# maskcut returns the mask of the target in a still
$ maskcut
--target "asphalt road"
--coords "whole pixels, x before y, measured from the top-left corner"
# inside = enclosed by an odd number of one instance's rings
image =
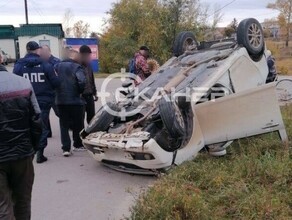
[[[59,124],[56,116],[52,112],[51,119],[53,134],[53,138],[49,140],[49,144],[45,153],[49,160],[48,162],[40,165],[35,163],[35,180],[32,203],[32,220],[86,220],[121,219],[124,215],[128,216],[129,212],[129,207],[133,204],[134,199],[142,189],[148,186],[154,179],[149,177],[134,176],[113,171],[105,167],[98,163],[85,152],[75,152],[72,157],[64,158],[62,155],[60,139]]]
[[[35,180],[33,189],[32,206],[32,220],[94,220],[121,219],[125,216],[129,216],[129,209],[141,191],[154,181],[155,177],[147,177],[130,175],[117,172],[103,166],[97,162],[86,152],[77,152],[71,157],[65,159],[62,155],[60,136],[59,121],[52,110],[51,117],[51,124],[53,132],[53,138],[49,139],[49,143],[45,153],[49,160],[43,164],[35,164]],[[108,85],[108,89],[113,91],[120,83],[116,80]],[[103,79],[97,79],[96,83],[99,88]],[[96,107],[99,108],[101,102],[97,102]],[[13,68],[8,67],[9,71]]]

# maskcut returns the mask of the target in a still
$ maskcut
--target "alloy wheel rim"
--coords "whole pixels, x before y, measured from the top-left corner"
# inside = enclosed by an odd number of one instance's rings
[[[263,40],[263,38],[260,27],[255,23],[253,23],[253,25],[252,23],[248,29],[248,38],[250,45],[251,45],[255,48],[257,48],[261,47]]]
[[[186,51],[191,47],[195,45],[195,41],[191,38],[187,38],[184,42],[183,48],[185,52]]]

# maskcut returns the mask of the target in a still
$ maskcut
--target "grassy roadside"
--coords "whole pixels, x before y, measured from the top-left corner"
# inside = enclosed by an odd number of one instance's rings
[[[290,58],[281,58],[277,59],[276,64],[278,72],[285,75],[290,75],[291,77],[292,73],[292,57]]]
[[[95,72],[94,75],[95,78],[100,79],[106,78],[111,74],[107,73],[99,73]]]
[[[277,134],[269,134],[253,138],[237,141],[229,148],[227,156],[222,158],[212,158],[205,153],[198,156],[194,161],[188,162],[172,170],[169,175],[163,177],[140,198],[132,209],[132,214],[131,219],[139,220],[174,219],[198,219],[202,220],[207,219],[292,219],[292,148],[284,147],[280,141]],[[292,106],[287,106],[282,108],[283,117],[289,137],[292,138]]]
[[[280,42],[268,40],[266,41],[267,47],[270,50],[276,59],[276,61],[277,71],[282,75],[292,75],[292,42],[289,43],[289,47],[285,47],[285,42],[281,41]]]

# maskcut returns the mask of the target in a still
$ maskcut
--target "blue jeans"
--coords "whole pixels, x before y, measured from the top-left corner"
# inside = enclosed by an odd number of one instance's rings
[[[43,123],[43,127],[42,136],[41,136],[39,149],[42,150],[46,148],[47,144],[47,140],[49,132],[50,132],[49,127],[49,120],[50,110],[52,106],[52,104],[51,102],[47,102],[39,101],[39,105],[41,110],[41,118]]]

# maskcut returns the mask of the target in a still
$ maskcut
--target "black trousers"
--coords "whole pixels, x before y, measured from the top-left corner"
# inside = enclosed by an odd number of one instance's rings
[[[86,118],[88,125],[94,116],[95,114],[95,104],[93,95],[83,95],[84,100],[85,99],[86,103],[85,110],[86,114]]]
[[[83,146],[79,133],[83,130],[84,126],[84,106],[82,105],[59,105],[58,107],[61,132],[61,136],[62,148],[65,151],[70,151],[71,147],[71,141],[69,133],[69,129],[72,129],[73,133],[73,145],[75,148],[79,148]]]
[[[53,103],[52,108],[53,109],[56,116],[59,117],[59,113],[57,105],[54,104],[56,103]],[[48,137],[52,137],[52,131],[50,121],[49,119],[48,126],[49,132]]]
[[[34,170],[32,160],[34,159],[31,157],[27,157],[27,158],[19,160],[0,163],[0,220],[31,220],[31,198],[32,188],[34,180]]]

